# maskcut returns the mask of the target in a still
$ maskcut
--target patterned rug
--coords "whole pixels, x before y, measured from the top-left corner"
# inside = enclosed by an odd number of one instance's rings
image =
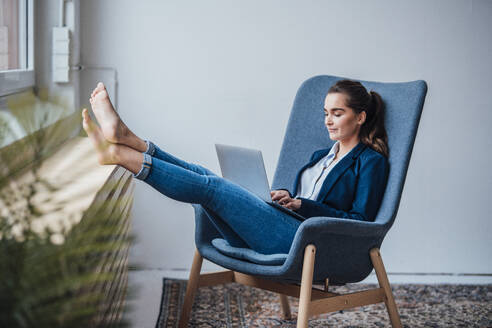
[[[492,285],[393,285],[393,290],[403,327],[492,327]],[[225,285],[200,288],[197,292],[190,319],[189,327],[296,327],[298,299],[289,297],[293,320],[283,320],[278,294],[238,284],[233,283]],[[309,322],[309,327],[391,327],[385,305],[381,303],[312,317]],[[186,288],[186,280],[173,280],[164,278],[160,311],[156,328],[176,327],[183,301]],[[330,291],[344,293],[373,288],[377,286],[366,284],[350,284],[342,287],[332,287]]]

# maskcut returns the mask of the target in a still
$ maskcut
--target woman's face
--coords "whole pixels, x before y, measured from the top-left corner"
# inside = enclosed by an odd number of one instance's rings
[[[347,140],[358,139],[360,127],[365,120],[365,113],[364,111],[357,115],[352,109],[346,106],[346,95],[339,93],[330,93],[326,95],[324,107],[325,119],[325,125],[329,131],[330,139],[335,140],[343,141]]]

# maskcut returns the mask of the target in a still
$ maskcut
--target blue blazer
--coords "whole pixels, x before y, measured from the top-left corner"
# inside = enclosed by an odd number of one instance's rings
[[[388,158],[360,142],[352,150],[341,159],[329,173],[324,182],[316,201],[301,198],[301,207],[296,211],[307,218],[317,216],[344,218],[365,221],[374,221],[382,199],[386,185],[389,172]],[[303,171],[312,166],[329,153],[330,149],[322,149],[313,153],[309,162],[297,174],[293,189],[295,194]]]

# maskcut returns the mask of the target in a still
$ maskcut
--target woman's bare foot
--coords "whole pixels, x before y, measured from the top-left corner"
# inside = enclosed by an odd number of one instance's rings
[[[91,119],[87,109],[84,109],[82,113],[83,119],[83,126],[96,150],[98,155],[98,162],[102,165],[121,165],[136,175],[140,170],[144,159],[142,153],[125,145],[112,143],[106,140],[101,130]]]
[[[83,119],[83,128],[87,133],[98,154],[98,160],[99,164],[104,165],[117,164],[117,145],[109,142],[106,140],[100,128],[94,123],[90,117],[87,109],[83,109],[82,113]]]
[[[107,91],[103,84],[100,81],[91,95],[90,101],[92,108],[97,120],[101,127],[102,132],[106,140],[113,143],[119,143],[129,134],[129,130],[120,118],[114,109],[109,98]]]
[[[91,95],[90,101],[92,109],[101,127],[102,134],[106,140],[112,143],[117,143],[126,145],[140,152],[145,152],[147,147],[145,142],[134,134],[124,123],[115,111],[110,99],[107,91],[103,83],[99,82]]]

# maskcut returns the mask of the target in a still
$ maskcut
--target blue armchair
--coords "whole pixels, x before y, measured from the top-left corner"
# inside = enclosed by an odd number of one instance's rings
[[[369,90],[374,90],[381,95],[386,105],[385,122],[388,138],[390,173],[382,202],[374,223],[330,217],[312,217],[302,223],[283,264],[275,265],[258,264],[225,255],[212,245],[212,240],[221,237],[210,221],[205,210],[200,205],[194,205],[196,220],[196,250],[180,320],[180,328],[187,325],[195,292],[198,287],[235,282],[265,289],[279,293],[285,318],[291,315],[286,295],[299,297],[299,306],[297,327],[307,327],[309,316],[381,302],[385,302],[393,328],[402,326],[380,254],[379,249],[386,234],[393,224],[396,217],[427,89],[425,81],[420,80],[406,83],[384,83],[368,81],[359,81]],[[305,81],[298,90],[293,106],[271,189],[283,188],[292,185],[296,173],[315,150],[329,147],[333,144],[323,123],[323,102],[328,89],[342,77],[328,76],[316,76]],[[343,295],[329,292],[328,285],[359,282],[368,276],[374,267],[379,283],[379,288]],[[216,273],[200,274],[203,257],[229,270]],[[324,284],[324,289],[313,288],[313,284]]]

